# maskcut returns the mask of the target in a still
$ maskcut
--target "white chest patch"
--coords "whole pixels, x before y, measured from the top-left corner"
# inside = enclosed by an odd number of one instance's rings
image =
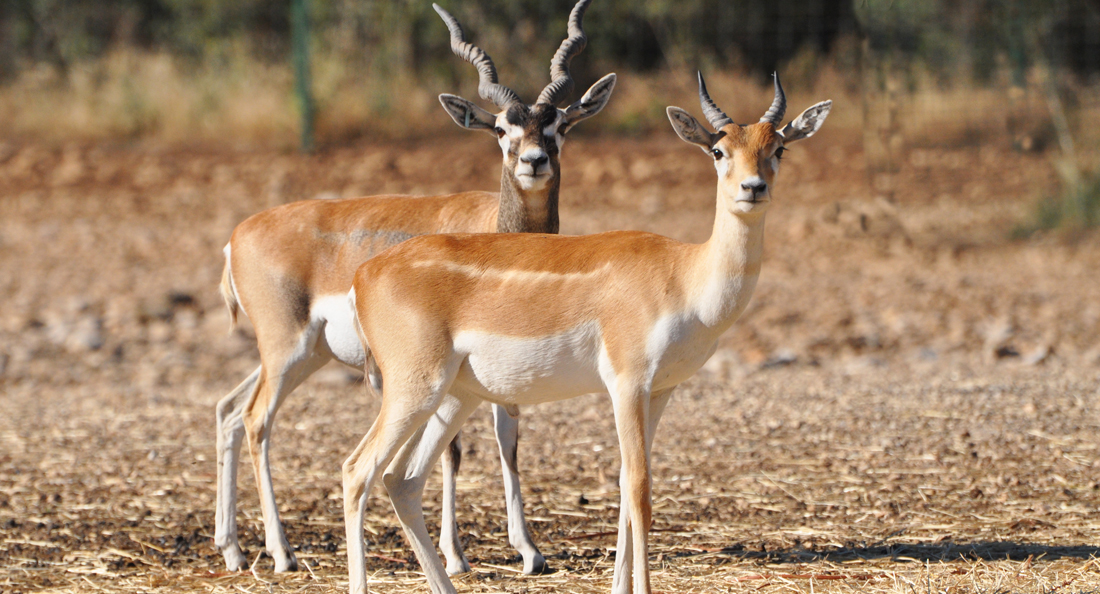
[[[716,332],[702,323],[697,316],[689,312],[665,315],[657,321],[646,340],[646,357],[649,362],[652,383],[651,389],[658,390],[672,387],[684,381],[697,371],[714,352],[720,332]]]
[[[464,331],[455,336],[454,349],[466,357],[456,379],[456,386],[497,403],[532,404],[563,399],[587,393],[605,391],[597,368],[601,344],[601,333],[597,322],[589,322],[558,334],[532,338],[510,337],[475,331]]]
[[[310,311],[311,321],[324,324],[324,329],[319,341],[319,347],[327,347],[333,357],[345,364],[360,369],[364,367],[365,355],[354,324],[353,313],[349,303],[347,294],[338,294],[325,296],[314,300]]]

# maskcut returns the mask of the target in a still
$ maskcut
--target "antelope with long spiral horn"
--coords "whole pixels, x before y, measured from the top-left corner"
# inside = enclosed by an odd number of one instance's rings
[[[449,29],[453,51],[478,68],[480,96],[502,110],[493,114],[462,98],[441,94],[440,101],[454,120],[465,129],[488,131],[496,137],[504,155],[500,192],[471,191],[433,196],[376,196],[338,200],[309,200],[276,207],[252,216],[237,226],[224,250],[226,262],[220,287],[234,322],[242,309],[254,325],[262,364],[217,405],[217,492],[215,541],[230,571],[247,567],[247,560],[239,544],[236,519],[238,461],[246,435],[259,489],[267,549],[278,571],[294,570],[299,566],[280,523],[268,454],[275,415],[289,393],[331,359],[362,370],[367,361],[355,329],[346,296],[356,267],[375,254],[413,236],[445,232],[558,232],[559,155],[566,134],[575,124],[598,113],[610,98],[616,78],[611,73],[595,83],[577,102],[559,110],[572,86],[568,62],[585,46],[581,20],[590,0],[580,0],[570,15],[568,36],[551,63],[551,80],[534,105],[525,105],[514,91],[498,83],[494,63],[483,50],[465,41],[460,25],[449,13],[435,6]],[[516,467],[517,409],[494,406],[495,427],[505,479],[510,542],[521,552],[525,573],[542,572],[546,564],[526,529]],[[444,494],[441,544],[451,574],[470,570],[459,543],[454,515],[455,479],[461,453],[457,436],[444,459]]]

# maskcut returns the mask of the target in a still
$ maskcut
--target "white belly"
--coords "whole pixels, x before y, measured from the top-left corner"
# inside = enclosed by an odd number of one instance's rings
[[[318,340],[318,350],[323,352],[327,349],[332,357],[349,366],[362,369],[365,362],[365,354],[354,324],[353,312],[347,294],[328,295],[314,300],[310,312],[312,320],[316,323],[324,323],[323,331]]]
[[[509,337],[474,331],[461,332],[455,336],[454,347],[457,353],[465,356],[455,382],[457,388],[497,403],[532,404],[564,399],[588,393],[606,391],[597,368],[601,347],[601,335],[598,324],[592,322],[556,335],[534,338]]]

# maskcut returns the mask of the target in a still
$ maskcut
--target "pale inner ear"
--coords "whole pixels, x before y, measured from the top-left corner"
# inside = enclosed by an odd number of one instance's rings
[[[821,127],[829,113],[832,105],[831,99],[814,105],[807,109],[794,120],[786,125],[779,133],[784,139],[785,144],[813,136]]]
[[[491,129],[496,118],[495,115],[460,97],[447,94],[440,94],[439,99],[444,108],[455,123],[466,129],[472,130]]]

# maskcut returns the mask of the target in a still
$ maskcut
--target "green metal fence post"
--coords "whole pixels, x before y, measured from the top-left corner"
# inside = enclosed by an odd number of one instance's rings
[[[314,150],[314,123],[315,109],[312,92],[309,45],[310,27],[307,0],[291,0],[291,18],[292,22],[291,31],[292,58],[295,74],[295,87],[301,119],[301,150],[308,153]]]

